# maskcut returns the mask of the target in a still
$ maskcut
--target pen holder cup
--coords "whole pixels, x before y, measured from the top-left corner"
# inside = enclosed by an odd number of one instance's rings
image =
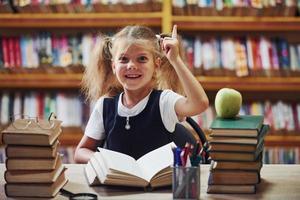
[[[173,167],[172,185],[173,199],[178,199],[176,200],[182,199],[199,200],[200,198],[200,168],[199,166],[185,167],[179,166],[177,167]]]

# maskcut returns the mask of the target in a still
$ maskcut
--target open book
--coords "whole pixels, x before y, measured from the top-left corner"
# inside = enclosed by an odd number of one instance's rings
[[[173,154],[172,149],[175,145],[174,143],[170,143],[148,153],[137,160],[125,154],[101,148],[98,148],[99,152],[95,152],[94,156],[89,161],[85,168],[85,173],[88,181],[90,185],[98,183],[108,185],[120,185],[124,186],[147,187],[157,187],[171,185],[172,181],[172,173],[171,166],[173,163]]]

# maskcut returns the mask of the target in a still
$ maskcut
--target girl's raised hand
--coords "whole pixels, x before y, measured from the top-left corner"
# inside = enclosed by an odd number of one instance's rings
[[[179,56],[179,45],[177,37],[177,25],[174,25],[173,28],[171,37],[164,37],[162,40],[162,44],[161,42],[162,49],[165,55],[171,63],[176,60]]]
[[[171,37],[174,39],[177,39],[177,25],[174,25],[173,28]]]

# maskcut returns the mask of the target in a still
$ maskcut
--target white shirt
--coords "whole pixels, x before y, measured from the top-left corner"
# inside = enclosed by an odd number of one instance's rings
[[[179,98],[184,97],[176,93],[171,90],[163,90],[160,96],[159,103],[161,117],[163,123],[165,127],[169,132],[173,132],[175,130],[175,126],[179,121],[175,111],[175,104]],[[105,138],[105,133],[103,121],[103,101],[105,97],[100,97],[97,101],[93,110],[90,117],[85,130],[85,135],[89,137],[97,140],[101,140]],[[122,103],[122,98],[123,92],[120,96],[118,103],[118,109],[117,111],[119,116],[125,117],[129,116],[130,117],[135,116],[142,112],[146,106],[151,92],[147,96],[134,106],[135,107],[129,108],[125,107]]]

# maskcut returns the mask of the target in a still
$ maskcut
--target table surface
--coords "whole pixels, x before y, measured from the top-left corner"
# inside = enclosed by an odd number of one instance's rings
[[[200,178],[201,180],[201,190],[200,199],[207,199],[215,200],[220,199],[224,200],[257,199],[283,199],[287,200],[300,199],[300,165],[264,165],[261,171],[261,175],[262,179],[261,183],[257,186],[257,190],[256,194],[244,194],[240,195],[236,194],[207,194],[206,192],[209,169],[209,165],[202,165]],[[84,165],[78,164],[65,164],[67,169],[65,172],[68,179],[69,180],[67,184],[64,188],[74,193],[81,192],[88,192],[98,194],[98,200],[107,199],[129,200],[144,199],[152,199],[168,200],[172,199],[171,187],[160,189],[156,189],[150,192],[146,192],[142,189],[133,189],[121,187],[103,186],[96,186],[90,187],[87,183],[84,173]],[[4,177],[5,165],[0,163],[0,180],[1,184],[0,189],[0,199],[7,199],[4,192],[4,186],[5,182]],[[55,199],[67,199],[67,198],[59,194]]]

